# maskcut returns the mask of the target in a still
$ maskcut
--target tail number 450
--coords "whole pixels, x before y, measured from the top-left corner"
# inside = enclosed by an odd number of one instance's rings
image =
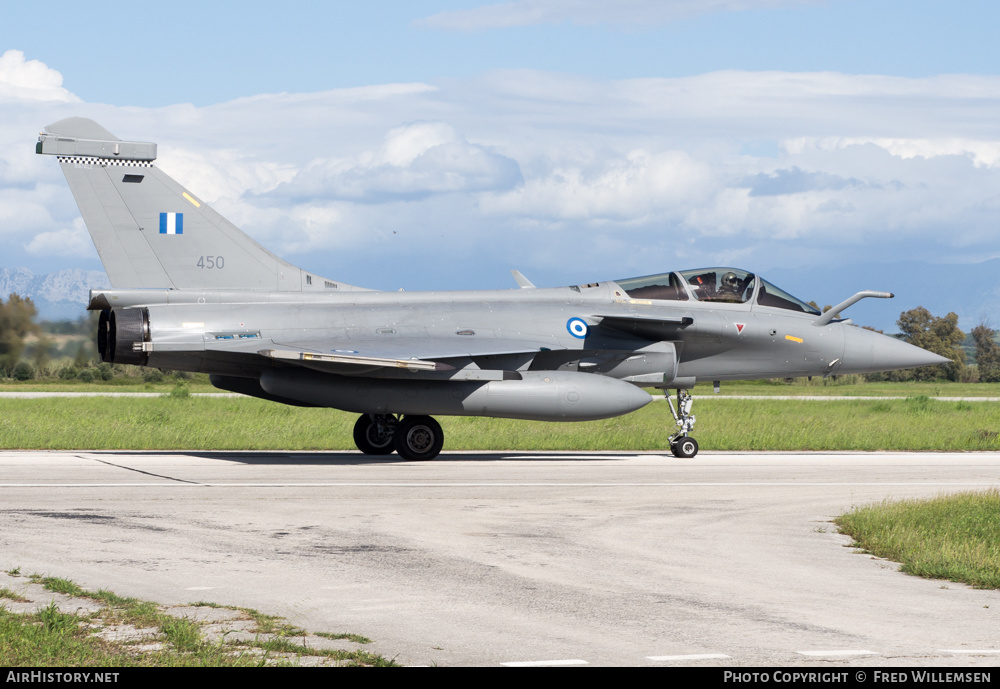
[[[198,268],[209,269],[223,269],[225,264],[225,260],[223,256],[201,256],[196,264]]]

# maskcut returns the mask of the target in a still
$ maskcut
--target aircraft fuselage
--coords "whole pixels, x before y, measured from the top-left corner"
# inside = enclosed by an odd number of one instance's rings
[[[454,369],[418,373],[421,380],[482,380],[485,371],[552,371],[596,373],[642,385],[685,388],[697,382],[831,375],[886,370],[889,351],[910,352],[911,346],[842,321],[814,326],[815,316],[747,303],[665,302],[629,299],[613,281],[588,286],[521,290],[433,292],[354,291],[295,300],[289,293],[272,302],[274,294],[105,290],[94,294],[96,303],[144,308],[148,314],[147,366],[231,376],[257,376],[276,365],[256,354],[274,347],[322,344],[330,352],[357,353],[374,346],[380,353],[395,352],[401,359],[446,357]],[[414,380],[414,372],[395,368],[377,368],[366,371],[318,361],[308,366],[322,373]],[[630,321],[627,327],[602,325],[608,316]],[[574,333],[568,325],[576,319],[582,323]],[[242,350],[246,357],[232,356]]]

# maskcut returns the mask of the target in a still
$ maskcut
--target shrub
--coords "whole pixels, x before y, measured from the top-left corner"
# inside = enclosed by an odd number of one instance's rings
[[[12,377],[16,380],[23,381],[30,380],[35,378],[35,371],[31,364],[24,362],[19,362],[14,368],[12,372]]]

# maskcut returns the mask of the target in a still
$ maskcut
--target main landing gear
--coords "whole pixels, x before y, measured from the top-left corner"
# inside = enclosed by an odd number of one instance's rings
[[[690,412],[694,400],[687,389],[677,389],[677,409],[673,405],[668,391],[664,390],[665,396],[676,422],[678,429],[669,439],[672,454],[679,458],[692,458],[698,453],[699,447],[697,441],[688,435],[693,429],[696,419]]]
[[[407,415],[397,419],[395,415],[365,414],[360,417],[354,426],[354,440],[359,450],[369,455],[388,455],[395,451],[405,460],[418,461],[434,459],[440,452],[443,446],[443,432],[439,424],[431,416]]]

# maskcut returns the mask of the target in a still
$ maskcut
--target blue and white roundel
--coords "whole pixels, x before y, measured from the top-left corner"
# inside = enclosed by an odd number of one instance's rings
[[[567,320],[567,330],[574,338],[582,339],[587,336],[589,328],[586,322],[580,318],[574,317]]]

